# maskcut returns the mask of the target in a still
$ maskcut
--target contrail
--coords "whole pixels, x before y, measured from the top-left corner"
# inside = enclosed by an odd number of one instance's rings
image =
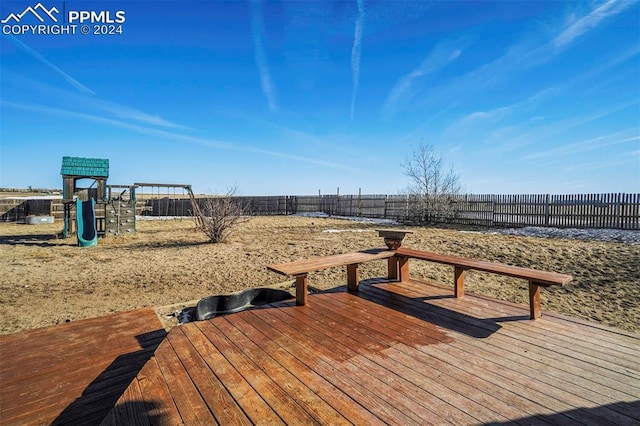
[[[620,13],[635,2],[629,1],[620,1],[610,0],[596,8],[589,14],[581,18],[564,30],[552,43],[557,47],[563,47],[590,30],[596,27],[603,20],[609,17]]]
[[[263,21],[262,17],[261,6],[258,0],[250,0],[251,22],[251,27],[254,45],[254,53],[256,62],[260,76],[261,84],[263,91],[267,100],[270,112],[275,112],[278,110],[277,106],[275,89],[267,62],[265,50],[263,41],[264,35]]]
[[[358,16],[355,23],[354,41],[353,43],[351,57],[351,65],[353,80],[353,88],[350,113],[351,120],[353,120],[355,107],[355,102],[359,83],[361,52],[361,45],[364,22],[365,11],[364,10],[364,0],[356,0],[358,8]]]
[[[390,115],[395,113],[398,105],[406,101],[406,98],[412,94],[414,90],[414,85],[421,79],[426,76],[436,73],[460,56],[463,51],[457,46],[459,43],[448,40],[444,40],[437,43],[426,57],[421,64],[409,73],[402,76],[396,83],[387,97],[383,106],[382,111],[384,115]]]
[[[79,91],[86,94],[95,95],[95,92],[85,86],[63,71],[58,67],[52,63],[41,54],[17,38],[11,35],[6,35],[16,46],[51,69]]]
[[[300,156],[292,153],[267,150],[259,147],[243,145],[234,142],[186,135],[182,133],[164,130],[137,124],[130,123],[115,119],[58,108],[40,105],[15,103],[8,101],[0,100],[0,105],[4,107],[65,117],[69,118],[80,119],[131,130],[139,133],[177,142],[203,146],[210,148],[223,150],[245,152],[256,154],[288,159],[328,168],[359,172],[360,170],[352,166],[318,159],[313,157]]]

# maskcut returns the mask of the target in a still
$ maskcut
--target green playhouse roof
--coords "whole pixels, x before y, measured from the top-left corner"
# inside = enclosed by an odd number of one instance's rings
[[[109,159],[104,159],[90,158],[72,157],[64,156],[62,162],[61,175],[66,176],[106,177],[108,177],[109,171]]]

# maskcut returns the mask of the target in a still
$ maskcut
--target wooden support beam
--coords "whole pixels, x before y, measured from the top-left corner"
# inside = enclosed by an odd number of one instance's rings
[[[541,314],[540,301],[540,285],[533,281],[529,281],[529,293],[530,315],[530,319],[536,319],[540,318]]]
[[[399,282],[405,282],[409,281],[409,258],[405,257],[399,257],[398,260]]]
[[[456,298],[460,298],[464,297],[464,291],[465,271],[466,270],[462,268],[457,266],[454,269],[454,294]]]
[[[186,184],[164,183],[135,183],[132,185],[139,187],[151,187],[174,188],[187,188],[187,187],[191,188],[191,185]]]
[[[300,306],[307,305],[308,293],[308,281],[307,274],[301,274],[296,276],[296,304]]]
[[[68,201],[73,201],[73,198],[75,190],[75,180],[73,177],[69,177],[63,176],[63,202]]]
[[[96,179],[97,183],[97,200],[95,201],[107,201],[106,180],[107,179]]]
[[[348,292],[358,292],[359,280],[358,264],[348,264],[347,267],[347,276]]]

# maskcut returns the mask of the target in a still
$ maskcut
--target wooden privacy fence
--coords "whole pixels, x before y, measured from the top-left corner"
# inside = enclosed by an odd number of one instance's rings
[[[596,194],[554,195],[549,194],[497,195],[479,195],[471,194],[446,197],[447,215],[428,214],[430,221],[439,223],[501,227],[516,227],[531,226],[571,228],[603,228],[640,230],[640,194],[609,194]],[[424,219],[416,215],[420,201],[417,197],[404,195],[361,195],[270,196],[246,196],[233,198],[245,209],[246,215],[285,215],[320,212],[330,215],[390,219],[405,223],[417,223]],[[150,210],[153,215],[178,216],[192,213],[188,200],[165,199],[150,200],[154,207]]]
[[[426,212],[429,220],[436,223],[504,227],[539,226],[543,227],[602,228],[640,230],[640,193],[552,195],[548,194],[516,195],[478,195],[474,194],[450,196],[445,199],[447,214],[443,215]],[[389,219],[404,223],[420,223],[425,217],[419,217],[420,199],[405,195],[360,195],[269,196],[252,196],[234,197],[235,201],[243,207],[246,215],[286,215],[319,212],[334,216],[348,216]],[[0,221],[23,221],[28,214],[45,215],[58,215],[59,200],[24,200],[6,199],[0,201]],[[154,216],[191,216],[193,208],[188,198],[164,198],[146,200],[146,205],[140,204],[141,213]]]
[[[0,222],[15,222],[24,221],[27,216],[32,215],[45,216],[53,215],[52,200],[48,199],[30,199],[26,200],[22,199],[15,199],[10,198],[0,200]]]

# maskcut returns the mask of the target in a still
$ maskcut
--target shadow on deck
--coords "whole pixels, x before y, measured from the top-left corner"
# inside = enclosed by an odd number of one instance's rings
[[[530,319],[528,314],[505,317],[487,318],[479,318],[433,304],[428,302],[449,299],[456,300],[449,290],[443,289],[446,293],[436,295],[411,297],[403,294],[390,291],[379,292],[367,291],[362,291],[357,294],[364,299],[395,310],[446,329],[467,335],[474,338],[484,338],[488,337],[500,329],[499,322],[525,320]],[[372,279],[361,282],[361,286],[369,286],[383,290],[389,281],[385,279]],[[347,286],[342,286],[328,291],[328,293],[343,293],[347,291]],[[397,285],[394,281],[391,285]]]
[[[103,317],[77,321],[71,323],[7,335],[0,336],[0,375],[3,385],[0,389],[0,424],[95,424],[100,422],[110,411],[142,368],[152,356],[155,350],[166,335],[153,309],[148,308]]]

